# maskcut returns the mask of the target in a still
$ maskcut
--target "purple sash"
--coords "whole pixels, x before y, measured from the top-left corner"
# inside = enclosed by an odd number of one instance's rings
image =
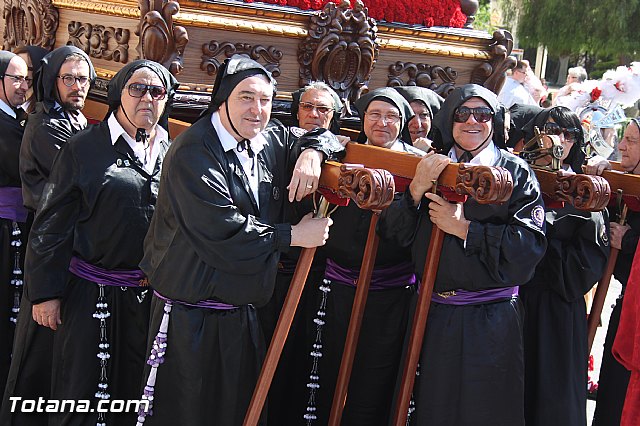
[[[141,287],[141,282],[145,277],[143,271],[139,270],[107,270],[91,264],[75,256],[70,260],[69,271],[79,277],[95,283],[109,286],[124,287]]]
[[[461,305],[480,304],[509,299],[518,296],[519,290],[519,286],[511,287],[483,290],[478,291],[456,290],[440,293],[433,292],[431,301],[437,303],[453,305]]]
[[[385,267],[376,267],[373,271],[370,286],[370,290],[381,290],[414,285],[416,282],[416,277],[413,271],[413,265],[409,262],[404,262],[396,265]],[[327,259],[325,277],[327,279],[345,284],[354,287],[356,286],[360,271],[355,269],[346,268],[339,265],[331,259]]]
[[[177,304],[190,307],[209,309],[218,310],[228,310],[237,309],[239,306],[230,305],[219,301],[211,300],[206,300],[200,301],[195,304],[168,298],[162,295],[154,290],[154,295],[164,301],[173,304]]]
[[[22,223],[26,222],[28,211],[23,205],[22,190],[20,187],[0,187],[0,218],[2,218]]]

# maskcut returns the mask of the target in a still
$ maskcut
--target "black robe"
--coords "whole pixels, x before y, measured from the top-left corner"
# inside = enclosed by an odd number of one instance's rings
[[[145,425],[212,424],[219,426],[234,426],[242,423],[262,362],[265,344],[254,307],[264,306],[271,298],[280,253],[288,250],[291,239],[291,224],[282,223],[290,174],[300,147],[315,148],[330,156],[344,150],[332,134],[313,132],[302,136],[295,147],[296,138],[277,121],[270,122],[263,134],[269,143],[257,155],[256,173],[259,177],[259,208],[255,201],[241,165],[233,151],[225,152],[211,123],[211,114],[207,114],[178,137],[167,155],[157,209],[145,242],[145,256],[141,264],[154,290],[171,299],[191,303],[213,299],[240,307],[229,311],[195,308],[175,303],[170,313],[165,361],[157,370],[152,416],[146,416]],[[164,302],[154,296],[148,351],[162,319]],[[146,367],[145,379],[151,367]]]
[[[584,296],[603,275],[609,253],[608,224],[607,215],[600,212],[581,212],[569,206],[559,209],[546,211],[546,223],[548,247],[543,259],[536,269],[535,277],[520,290],[525,311],[524,334],[525,362],[525,418],[527,426],[559,424],[569,426],[583,426],[587,425],[586,412],[588,355],[586,309]]]
[[[401,363],[401,354],[409,316],[410,306],[416,290],[407,283],[401,286],[369,291],[351,374],[342,423],[350,425],[388,425],[396,379]],[[324,425],[328,422],[350,320],[356,288],[337,281],[325,281],[323,287],[330,287],[323,304],[323,290],[315,287],[316,300],[312,317],[307,320],[314,333],[309,333],[314,339],[308,343],[306,354],[307,362],[306,383],[310,382],[309,377],[314,363],[310,353],[314,351],[313,344],[322,344],[321,356],[318,360],[317,372],[320,388],[316,390],[314,395],[317,420],[309,424]],[[325,256],[342,267],[360,271],[372,215],[372,211],[360,209],[351,201],[348,206],[338,208],[331,216],[334,222],[327,243],[320,249]],[[411,271],[411,252],[409,247],[400,247],[395,241],[383,238],[379,242],[375,260],[375,267],[391,267],[405,263]],[[304,387],[291,393],[301,392],[307,396],[305,403],[309,402],[311,390]],[[304,411],[297,407],[291,407],[298,413],[297,421],[302,425]],[[315,319],[323,319],[325,324],[317,330]],[[316,318],[316,313],[324,309],[327,313],[321,318]],[[322,337],[317,343],[315,338],[319,333]]]
[[[413,424],[515,426],[524,424],[523,395],[523,377],[524,373],[521,318],[516,299],[458,306],[438,303],[431,303],[420,363],[420,374],[415,381],[416,411],[412,417]],[[445,234],[434,291],[443,292],[461,289],[472,291],[510,287],[524,284],[532,278],[536,266],[545,252],[544,221],[541,191],[534,174],[524,161],[505,151],[500,151],[495,165],[507,168],[513,176],[514,188],[510,200],[504,204],[480,205],[470,197],[464,204],[464,215],[470,222],[465,246],[462,240],[452,235]],[[402,199],[396,201],[383,213],[378,226],[381,236],[397,239],[400,245],[411,245],[417,275],[422,276],[432,227],[428,214],[428,202],[423,202],[416,208],[408,190]]]
[[[11,415],[8,411],[8,397],[12,395],[20,395],[26,398],[48,397],[50,390],[51,357],[53,344],[53,330],[40,326],[32,319],[32,302],[26,297],[22,298],[16,331],[16,340],[0,416],[0,423],[7,424],[12,421],[21,425],[25,424],[41,425],[46,424],[46,417],[34,414],[23,416],[19,413]],[[37,209],[44,186],[50,174],[54,160],[60,149],[70,137],[81,130],[73,126],[69,120],[58,110],[52,107],[52,102],[37,102],[35,112],[28,117],[20,147],[19,176],[22,183],[23,204],[33,213]],[[25,289],[28,284],[25,280]]]
[[[4,391],[7,376],[11,360],[15,325],[11,319],[15,319],[17,313],[13,312],[16,302],[19,307],[19,300],[22,290],[20,286],[16,286],[11,283],[14,279],[22,279],[22,273],[14,274],[14,268],[17,256],[19,270],[22,271],[24,262],[24,249],[26,245],[27,229],[26,223],[16,222],[8,218],[0,218],[0,301],[2,301],[0,305],[0,394]],[[7,187],[20,188],[21,184],[18,170],[20,146],[24,129],[23,123],[0,110],[0,169],[0,188]],[[20,242],[20,246],[12,245],[13,241]],[[17,231],[20,235],[12,235]]]
[[[629,211],[627,218],[627,223],[631,228],[623,237],[620,251],[617,258],[613,276],[622,284],[622,290],[612,311],[603,348],[602,361],[599,378],[597,401],[593,421],[593,426],[619,426],[631,372],[621,365],[612,353],[612,346],[618,329],[623,299],[633,260],[640,236],[640,213]]]
[[[42,201],[31,232],[26,260],[27,296],[34,304],[60,297],[62,323],[54,334],[54,341],[51,398],[95,400],[100,371],[98,358],[99,320],[93,318],[100,286],[68,272],[72,255],[106,270],[134,270],[142,258],[144,237],[151,221],[157,197],[162,161],[169,145],[168,141],[158,141],[160,152],[152,174],[146,172],[122,136],[112,145],[106,120],[71,138],[63,148],[55,162],[49,181],[44,188]],[[111,317],[106,321],[110,355],[107,371],[108,392],[112,399],[137,399],[144,364],[150,301],[149,289],[105,286],[104,291]],[[96,424],[96,413],[51,413],[50,422],[59,425]],[[136,421],[137,413],[116,414],[107,414],[107,424],[123,424]]]

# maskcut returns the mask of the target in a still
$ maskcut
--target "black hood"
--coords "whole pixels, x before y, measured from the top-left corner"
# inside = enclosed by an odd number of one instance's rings
[[[393,88],[396,90],[410,103],[414,101],[422,101],[429,110],[432,120],[439,111],[445,99],[432,90],[423,87],[415,86],[398,86]]]
[[[441,109],[434,119],[434,126],[436,129],[433,136],[434,146],[441,152],[447,154],[454,144],[452,129],[454,121],[453,116],[456,109],[468,100],[475,97],[480,98],[486,102],[490,109],[494,112],[493,125],[493,134],[492,139],[497,148],[506,149],[504,134],[504,113],[501,109],[496,94],[484,87],[474,84],[468,84],[459,87],[450,92],[443,104]]]
[[[535,105],[515,104],[509,108],[510,114],[511,125],[509,133],[508,147],[514,147],[517,142],[525,137],[524,128],[535,116],[543,110],[543,108]]]
[[[370,103],[375,100],[387,102],[394,106],[399,110],[401,117],[401,126],[398,138],[404,141],[410,143],[411,139],[408,130],[408,122],[413,118],[414,114],[409,104],[403,96],[399,94],[396,90],[390,87],[383,87],[369,92],[354,102],[364,130],[364,114]],[[358,137],[358,142],[365,142],[367,139],[363,129]]]
[[[109,106],[108,114],[104,117],[107,119],[111,113],[118,109],[121,103],[121,93],[127,83],[136,70],[143,68],[147,68],[154,72],[159,78],[167,91],[167,102],[163,113],[159,120],[158,124],[168,130],[168,118],[172,101],[179,83],[172,74],[162,65],[156,62],[150,60],[142,59],[127,64],[117,72],[108,85],[107,101]]]
[[[340,131],[340,119],[343,109],[343,104],[341,100],[335,91],[331,90],[330,92],[333,102],[334,113],[331,121],[329,130],[333,133],[337,135]],[[300,100],[302,95],[305,91],[305,88],[302,88],[292,93],[291,115],[294,123],[297,126],[299,126],[297,115],[298,113]],[[321,90],[320,88],[315,90]],[[312,88],[308,90],[312,90]]]
[[[8,51],[0,50],[0,76],[4,77],[6,71],[9,65],[11,60],[17,56],[13,53]]]
[[[89,57],[84,51],[74,46],[63,46],[54,50],[43,57],[41,61],[41,68],[33,75],[36,82],[34,89],[38,101],[46,103],[50,106],[57,101],[56,86],[57,77],[60,69],[67,57],[73,54],[78,54],[84,57],[89,67],[89,71],[90,85],[96,80],[96,73]]]
[[[569,154],[563,163],[569,165],[577,173],[582,173],[582,166],[586,156],[582,148],[584,144],[584,133],[578,116],[569,108],[562,106],[557,106],[549,108],[543,109],[531,120],[524,126],[523,131],[526,141],[530,140],[534,135],[534,127],[538,127],[541,131],[548,120],[550,116],[560,126],[566,128],[575,128],[579,129],[579,135],[572,147]]]
[[[222,103],[227,100],[233,90],[241,81],[252,76],[261,74],[267,77],[273,85],[274,89],[274,97],[276,89],[276,82],[269,71],[257,62],[244,55],[237,54],[225,60],[218,70],[212,91],[210,104],[205,114],[217,111]]]

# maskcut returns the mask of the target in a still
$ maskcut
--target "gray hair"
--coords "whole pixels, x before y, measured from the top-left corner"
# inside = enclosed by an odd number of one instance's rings
[[[584,68],[580,66],[576,66],[568,69],[568,75],[569,75],[578,79],[578,82],[582,83],[586,80],[588,76],[586,71]]]
[[[336,95],[335,91],[327,84],[325,82],[319,81],[312,81],[303,88],[302,93],[304,93],[309,90],[315,89],[316,90],[328,92],[332,96]]]

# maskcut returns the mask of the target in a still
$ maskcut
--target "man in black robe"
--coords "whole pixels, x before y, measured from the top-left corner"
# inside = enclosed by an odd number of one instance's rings
[[[37,100],[35,113],[29,114],[20,150],[20,174],[24,206],[31,212],[36,212],[44,186],[49,176],[53,162],[60,148],[74,134],[86,127],[86,120],[80,111],[96,74],[89,58],[82,50],[72,46],[62,46],[49,53],[42,59],[40,70],[36,72],[35,92]],[[40,326],[32,319],[31,301],[26,296],[22,298],[16,331],[16,339],[12,362],[7,381],[0,420],[10,424],[10,418],[8,397],[12,395],[20,395],[25,398],[47,397],[50,392],[50,378],[53,336],[51,329]],[[15,424],[46,424],[46,419],[43,415],[31,414],[22,419],[23,413],[14,413]],[[29,284],[25,280],[25,294]]]
[[[435,224],[445,233],[420,362],[420,373],[415,386],[416,410],[412,417],[413,424],[519,426],[524,426],[524,404],[522,327],[518,287],[530,280],[545,251],[544,212],[540,188],[535,176],[527,164],[504,149],[504,128],[495,94],[481,86],[471,84],[457,88],[448,95],[434,123],[438,130],[434,143],[435,147],[448,155],[428,154],[419,164],[408,191],[383,212],[379,228],[381,236],[397,240],[400,245],[411,245],[416,272],[422,276],[432,228]],[[463,203],[451,203],[430,192],[433,182],[451,161],[505,167],[512,174],[514,186],[511,198],[503,204],[481,205],[471,198]]]
[[[341,423],[347,425],[385,426],[389,423],[395,383],[401,363],[401,353],[409,317],[410,306],[415,295],[415,279],[409,246],[399,246],[394,239],[382,238],[379,243],[372,275]],[[307,387],[299,390],[309,395],[304,417],[307,425],[326,425],[328,421],[345,345],[356,289],[373,212],[358,208],[353,202],[344,207],[340,207],[331,215],[334,222],[329,240],[321,250],[327,260],[324,281],[314,290],[317,294],[313,320],[309,324],[314,327],[313,340],[307,348]],[[355,105],[360,114],[363,129],[359,139],[391,150],[419,155],[425,154],[400,138],[414,114],[408,102],[393,88],[374,89],[356,101]],[[299,415],[298,424],[304,419]]]
[[[219,68],[208,112],[176,139],[167,155],[157,207],[145,244],[145,257],[140,264],[154,290],[150,331],[158,334],[149,341],[150,356],[145,376],[147,380],[143,397],[152,401],[152,413],[142,413],[138,422],[154,425],[200,425],[235,426],[242,423],[264,358],[265,343],[255,310],[271,299],[280,254],[292,246],[311,247],[321,245],[327,237],[330,220],[306,216],[296,225],[282,222],[286,202],[300,199],[316,190],[322,158],[331,158],[344,150],[333,134],[321,128],[297,137],[279,122],[269,120],[276,82],[264,67],[244,56],[235,55]]]
[[[26,99],[28,67],[22,58],[8,51],[0,51],[0,75],[2,79],[2,89],[0,93],[0,158],[0,298],[1,302],[0,307],[0,393],[4,390],[10,363],[15,328],[22,290],[22,275],[24,248],[27,232],[26,225],[27,213],[22,204],[20,177],[18,170],[20,146],[24,129],[24,118],[19,107]]]
[[[164,155],[169,147],[168,132],[157,124],[167,109],[178,83],[165,67],[149,60],[138,60],[124,66],[110,81],[108,89],[109,114],[105,120],[70,138],[56,159],[31,231],[26,261],[27,295],[33,303],[33,317],[39,324],[55,330],[54,339],[51,399],[68,400],[131,400],[137,397],[144,363],[150,300],[149,289],[140,285],[145,275],[136,267],[142,258],[143,241],[154,211]],[[134,422],[137,415],[135,411],[127,413],[50,413],[50,423],[58,425],[86,425]]]
[[[609,253],[608,216],[606,212],[584,212],[567,205],[563,207],[547,206],[545,214],[548,246],[543,260],[538,264],[533,279],[521,288],[521,297],[525,311],[524,330],[525,372],[525,418],[527,426],[545,426],[555,424],[566,426],[586,426],[588,349],[587,314],[584,296],[603,274]],[[567,107],[559,106],[542,110],[524,127],[525,141],[534,138],[534,127],[547,134],[557,135],[563,147],[562,169],[571,173],[581,173],[585,156],[582,150],[584,138],[579,117]],[[535,161],[538,166],[547,166],[551,160],[549,155]]]
[[[268,396],[268,425],[297,424],[302,418],[308,398],[306,387],[308,380],[308,345],[315,340],[315,327],[310,324],[315,315],[317,306],[315,299],[317,289],[323,278],[326,259],[319,249],[315,256],[288,335]],[[324,82],[315,81],[292,93],[291,115],[295,125],[308,132],[317,128],[328,129],[342,142],[348,143],[349,137],[337,135],[340,130],[340,117],[343,106],[339,96]],[[300,255],[300,247],[293,247],[287,252],[281,254],[272,298],[268,304],[257,310],[267,345],[271,340]],[[296,223],[307,213],[313,210],[313,200],[308,197],[300,202],[290,204],[285,211],[287,222]]]
[[[612,426],[620,424],[623,408],[631,373],[613,356],[612,348],[620,320],[625,292],[638,242],[640,238],[640,213],[630,209],[626,218],[626,224],[622,225],[616,220],[611,220],[611,247],[620,250],[615,265],[613,275],[622,285],[622,289],[611,314],[604,344],[599,380],[596,408],[593,419],[593,426]],[[628,124],[623,137],[618,146],[621,156],[620,166],[627,173],[640,174],[640,117],[636,117]],[[603,170],[610,169],[612,165],[605,159],[599,156],[591,158],[584,170],[589,174],[601,174]],[[610,207],[612,219],[618,218],[621,212],[614,208]]]

